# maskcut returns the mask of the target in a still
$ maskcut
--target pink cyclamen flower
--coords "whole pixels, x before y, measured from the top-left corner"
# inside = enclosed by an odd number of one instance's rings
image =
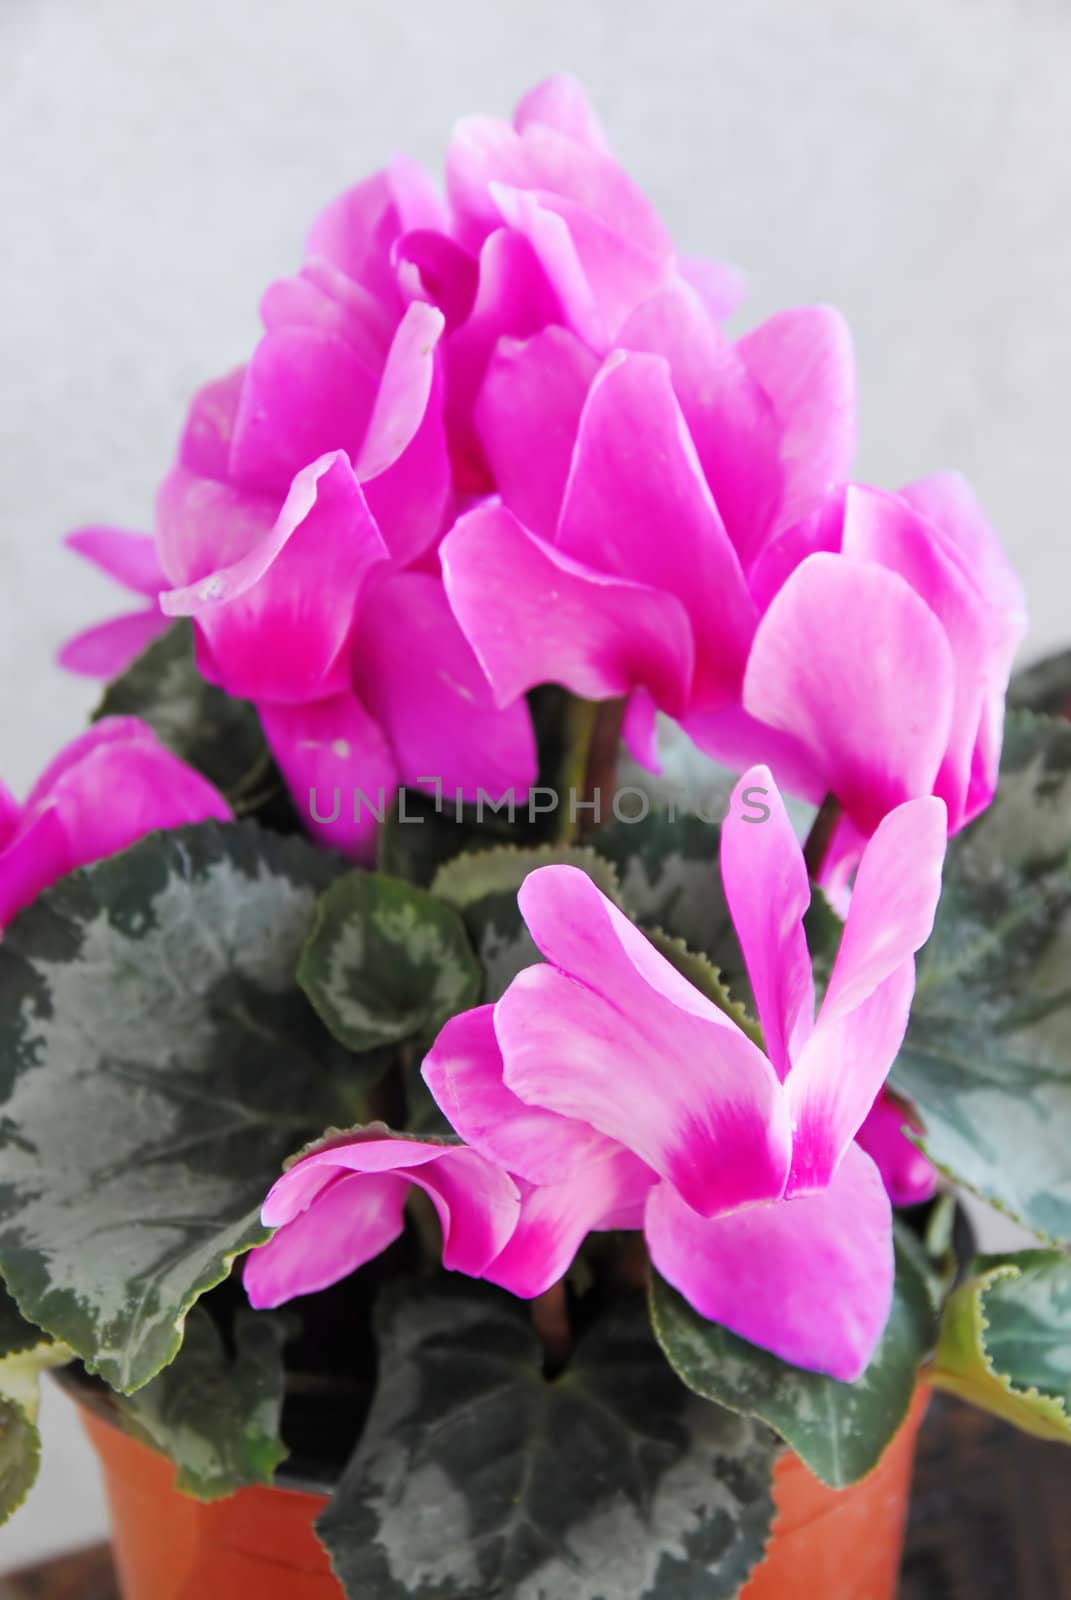
[[[168,625],[156,599],[167,582],[156,555],[154,543],[150,536],[111,527],[92,526],[74,531],[65,537],[66,546],[105,572],[126,589],[150,602],[146,605],[80,632],[61,648],[57,660],[68,671],[93,678],[108,679],[122,672]]]
[[[75,869],[126,848],[148,833],[212,819],[231,820],[231,811],[223,797],[209,782],[166,749],[147,725],[132,717],[104,717],[68,745],[46,769],[21,806],[0,786],[0,928],[43,889]]]
[[[703,1314],[789,1361],[851,1381],[866,1367],[888,1317],[893,1277],[891,1210],[879,1171],[854,1140],[900,1047],[913,991],[915,951],[929,935],[939,890],[946,826],[943,802],[929,796],[900,806],[882,821],[863,854],[837,960],[818,1017],[802,919],[811,895],[803,857],[768,769],[754,768],[740,780],[722,834],[722,874],[765,1036],[765,1052],[678,972],[578,868],[547,867],[530,874],[518,896],[524,918],[547,963],[522,972],[499,1001],[448,1022],[424,1064],[425,1079],[449,1120],[472,1147],[520,1177],[525,1190],[521,1221],[504,1253],[484,1274],[520,1295],[536,1295],[562,1274],[590,1227],[643,1225],[654,1265]],[[765,796],[765,820],[740,802],[748,791]]]
[[[677,718],[702,750],[736,769],[758,759],[770,764],[785,787],[815,803],[831,792],[843,803],[848,823],[840,848],[857,850],[887,812],[909,798],[934,793],[946,801],[952,831],[971,819],[992,797],[1001,742],[1003,695],[1026,618],[1022,590],[968,486],[954,474],[938,475],[893,495],[858,486],[845,487],[854,448],[854,379],[850,344],[839,316],[821,307],[782,313],[734,343],[726,338],[689,286],[677,282],[635,307],[603,363],[564,328],[548,328],[524,342],[500,343],[475,405],[476,425],[500,495],[466,512],[448,535],[441,551],[451,603],[501,699],[543,681],[557,681],[590,698],[630,697],[625,732],[636,758],[655,765],[654,711]]]
[[[295,1162],[274,1185],[262,1208],[262,1222],[276,1230],[269,1242],[254,1249],[245,1260],[244,1283],[250,1302],[258,1308],[275,1306],[298,1295],[316,1292],[343,1278],[387,1248],[403,1232],[405,1200],[413,1184],[429,1195],[438,1215],[443,1235],[443,1263],[447,1268],[478,1277],[507,1244],[520,1214],[518,1189],[500,1168],[465,1146],[406,1138],[372,1127],[354,1136],[341,1136]]]

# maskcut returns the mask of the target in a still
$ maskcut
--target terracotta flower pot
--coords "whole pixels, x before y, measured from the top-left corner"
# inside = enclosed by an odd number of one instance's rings
[[[102,1465],[112,1519],[115,1551],[124,1600],[232,1600],[239,1595],[256,1596],[256,1600],[339,1600],[341,1592],[311,1524],[325,1504],[324,1496],[282,1487],[245,1489],[224,1500],[205,1505],[181,1495],[173,1486],[173,1470],[168,1462],[83,1405],[81,1418]],[[928,1396],[920,1389],[907,1419],[876,1469],[858,1484],[838,1492],[826,1488],[787,1450],[776,1463],[774,1486],[777,1513],[767,1556],[742,1591],[742,1600],[894,1600],[915,1444]]]

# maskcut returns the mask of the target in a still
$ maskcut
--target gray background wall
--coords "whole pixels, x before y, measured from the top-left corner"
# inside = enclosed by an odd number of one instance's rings
[[[0,0],[0,773],[18,792],[83,718],[95,691],[50,666],[59,641],[113,604],[111,587],[60,551],[61,532],[96,518],[144,525],[190,389],[249,349],[261,286],[297,263],[304,227],[318,204],[401,146],[437,164],[452,120],[470,109],[505,113],[528,84],[563,67],[588,81],[622,157],[653,195],[685,248],[721,254],[747,267],[753,287],[743,323],[779,306],[820,299],[840,304],[855,328],[861,376],[861,474],[888,486],[947,464],[974,478],[1027,583],[1033,613],[1031,655],[1071,634],[1067,519],[1071,250],[1067,184],[1071,129],[1071,8],[1062,0],[482,0]],[[92,1473],[59,1398],[46,1405],[46,1470],[28,1511],[0,1535],[0,1569],[95,1533],[103,1516]]]

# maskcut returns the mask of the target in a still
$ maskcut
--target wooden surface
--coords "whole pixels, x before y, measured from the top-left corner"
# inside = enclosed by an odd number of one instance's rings
[[[905,1552],[900,1600],[1071,1600],[1071,1448],[1030,1439],[992,1418],[945,1397],[936,1398],[921,1434]],[[119,1600],[107,1550],[100,1546],[0,1580],[0,1600]],[[833,1593],[815,1600],[840,1600]]]

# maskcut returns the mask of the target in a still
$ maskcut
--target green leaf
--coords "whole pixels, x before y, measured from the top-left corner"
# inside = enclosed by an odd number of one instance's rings
[[[328,1124],[367,1120],[362,1071],[322,1027],[293,977],[321,893],[344,863],[296,838],[283,840],[250,824],[207,824],[149,836],[127,851],[77,872],[44,893],[5,930],[0,961],[0,1269],[25,1316],[67,1343],[117,1390],[136,1390],[171,1360],[179,1347],[185,1315],[198,1296],[227,1275],[234,1257],[267,1237],[258,1208],[287,1155]]]
[[[934,1383],[1040,1437],[1071,1443],[1071,1259],[1057,1251],[1036,1250],[979,1258],[946,1303],[935,1353],[927,1375]]]
[[[1008,719],[1000,787],[992,807],[951,843],[933,935],[918,957],[916,995],[906,1040],[894,1070],[893,1083],[917,1108],[925,1128],[921,1147],[948,1174],[1047,1239],[1071,1240],[1071,947],[1071,724],[1018,714]]]
[[[421,888],[377,873],[354,871],[339,879],[323,897],[297,972],[300,984],[332,1033],[352,1052],[372,1051],[420,1035],[433,1035],[448,1018],[476,1003],[482,977],[462,922],[453,908]]]
[[[40,1373],[50,1367],[66,1364],[71,1358],[71,1352],[61,1345],[56,1344],[22,1317],[13,1299],[0,1283],[0,1526],[22,1504],[36,1480],[40,1456],[40,1438],[36,1423],[38,1404],[38,1380]]]
[[[92,720],[108,716],[135,716],[146,722],[170,750],[213,782],[238,811],[281,786],[255,710],[249,702],[232,698],[203,679],[195,663],[192,624],[183,618],[152,642],[106,690]]]
[[[382,1330],[379,1388],[364,1436],[318,1529],[350,1600],[605,1600],[718,1600],[735,1594],[762,1553],[772,1514],[770,1484],[775,1442],[765,1428],[697,1399],[671,1374],[649,1333],[641,1302],[624,1302],[587,1330],[563,1374],[549,1382],[542,1374],[542,1352],[524,1305],[483,1285],[439,1283],[395,1299]]]
[[[543,866],[565,864],[581,868],[605,894],[617,902],[619,891],[615,869],[590,848],[553,844],[526,849],[506,847],[459,856],[437,872],[432,891],[459,911],[483,969],[482,999],[496,1001],[521,969],[543,960],[521,917],[516,895],[529,873]]]
[[[133,1396],[115,1398],[118,1417],[125,1429],[176,1464],[176,1487],[201,1500],[220,1498],[245,1485],[272,1483],[276,1468],[288,1453],[279,1433],[285,1384],[282,1349],[289,1332],[285,1317],[244,1310],[234,1319],[235,1354],[229,1357],[220,1330],[206,1310],[196,1306],[187,1321],[183,1346],[173,1362]]]
[[[741,1413],[758,1417],[774,1429],[822,1481],[837,1489],[855,1482],[872,1469],[906,1417],[917,1384],[920,1361],[934,1343],[934,1313],[926,1282],[897,1241],[894,1296],[889,1321],[873,1360],[860,1378],[850,1384],[791,1365],[699,1315],[680,1294],[655,1273],[652,1278],[651,1313],[656,1336],[674,1370],[695,1392]]]

